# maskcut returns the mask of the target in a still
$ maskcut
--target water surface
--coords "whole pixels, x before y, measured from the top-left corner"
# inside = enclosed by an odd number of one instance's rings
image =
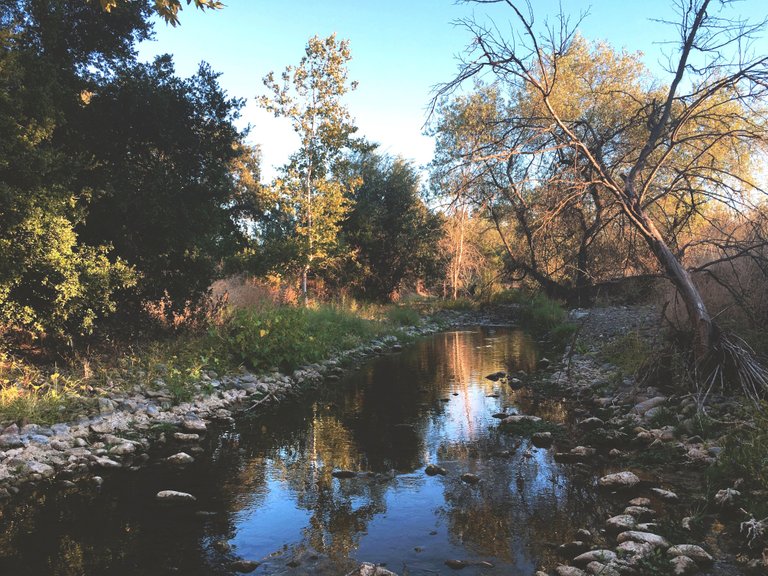
[[[521,330],[485,327],[437,334],[399,352],[379,357],[313,396],[211,433],[193,465],[179,472],[159,463],[140,471],[112,474],[96,495],[51,489],[20,507],[6,510],[0,521],[0,574],[15,575],[219,575],[235,573],[232,562],[241,559],[261,562],[253,574],[343,574],[362,561],[381,563],[401,575],[454,573],[444,562],[454,558],[470,564],[461,575],[529,575],[541,565],[553,566],[557,560],[554,548],[599,514],[588,474],[580,477],[578,467],[556,464],[550,451],[534,449],[526,439],[500,431],[494,413],[533,413],[556,422],[566,419],[565,408],[528,388],[518,391],[484,377],[499,370],[533,372],[537,361],[536,344]],[[195,507],[168,507],[155,502],[154,495],[165,488],[186,491],[198,496]],[[423,468],[431,462],[446,469],[447,476],[426,476]],[[352,479],[333,478],[332,471],[344,469],[360,473]],[[472,486],[459,479],[464,473],[476,474],[482,481]]]

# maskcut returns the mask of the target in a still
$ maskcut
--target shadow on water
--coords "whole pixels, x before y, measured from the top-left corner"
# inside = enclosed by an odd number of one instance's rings
[[[140,471],[112,474],[100,493],[88,494],[51,490],[4,512],[0,522],[0,574],[39,575],[163,574],[216,575],[234,573],[237,558],[261,562],[254,574],[343,574],[361,561],[380,563],[401,574],[451,573],[444,561],[457,558],[470,564],[461,574],[531,574],[540,564],[553,565],[556,559],[552,543],[562,543],[597,513],[590,479],[579,477],[578,467],[555,464],[550,451],[534,449],[525,439],[499,431],[495,413],[538,413],[552,421],[565,421],[567,411],[557,402],[537,402],[535,394],[484,378],[496,370],[533,372],[537,359],[535,346],[526,334],[515,329],[482,328],[437,334],[395,354],[378,357],[315,396],[257,417],[240,419],[234,426],[209,435],[205,451],[196,455],[196,463],[181,471],[159,464]],[[199,500],[191,507],[166,507],[154,501],[154,493],[167,488],[194,493]],[[427,476],[423,469],[429,462],[445,468],[447,475]],[[354,478],[336,479],[330,473],[343,469],[359,473]],[[459,478],[469,472],[481,480],[472,486]]]

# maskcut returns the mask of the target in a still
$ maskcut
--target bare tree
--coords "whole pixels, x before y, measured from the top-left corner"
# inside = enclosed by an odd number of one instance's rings
[[[506,4],[517,22],[506,37],[495,24],[469,19],[461,23],[475,36],[471,51],[455,79],[439,89],[435,104],[467,80],[489,73],[517,99],[513,117],[507,118],[506,161],[513,169],[512,184],[544,187],[565,202],[569,194],[589,195],[604,208],[616,207],[622,220],[640,237],[684,303],[690,324],[693,354],[698,368],[711,376],[713,355],[724,351],[739,363],[745,356],[735,353],[714,322],[682,258],[689,246],[680,240],[695,219],[709,220],[714,204],[729,212],[744,214],[755,210],[755,200],[762,192],[752,172],[756,152],[766,150],[768,124],[765,104],[768,93],[768,56],[752,54],[753,40],[765,30],[766,19],[754,23],[728,16],[731,0],[675,0],[676,22],[665,22],[675,28],[674,53],[669,58],[669,84],[664,86],[642,75],[623,86],[608,82],[594,82],[587,102],[574,103],[568,96],[568,60],[578,37],[565,15],[538,27],[530,4],[508,0],[468,0],[483,4]],[[747,386],[763,392],[768,384],[763,371]],[[559,156],[567,170],[553,168]],[[594,104],[610,100],[611,107]],[[616,117],[605,116],[613,109]]]

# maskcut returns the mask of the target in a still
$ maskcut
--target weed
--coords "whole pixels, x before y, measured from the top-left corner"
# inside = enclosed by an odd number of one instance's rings
[[[417,310],[411,307],[393,306],[386,310],[386,317],[389,322],[397,326],[414,326],[419,324],[421,318]]]
[[[645,576],[672,576],[674,573],[670,558],[660,550],[657,549],[652,552],[641,559],[636,566],[636,573]]]
[[[604,359],[619,368],[626,374],[635,374],[649,357],[651,353],[651,349],[647,341],[635,332],[630,332],[624,336],[616,339],[606,344],[603,350]]]
[[[655,411],[649,419],[650,428],[661,428],[665,426],[676,426],[678,423],[677,413],[665,407],[659,407],[659,409]]]

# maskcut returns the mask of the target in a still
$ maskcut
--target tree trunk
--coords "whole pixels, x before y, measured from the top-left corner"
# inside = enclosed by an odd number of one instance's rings
[[[673,253],[656,227],[641,208],[636,208],[635,213],[645,229],[641,231],[649,247],[657,259],[661,263],[668,278],[676,288],[685,305],[689,319],[692,337],[692,348],[697,366],[705,361],[717,341],[718,331],[708,312],[702,297],[692,278],[679,259]]]

